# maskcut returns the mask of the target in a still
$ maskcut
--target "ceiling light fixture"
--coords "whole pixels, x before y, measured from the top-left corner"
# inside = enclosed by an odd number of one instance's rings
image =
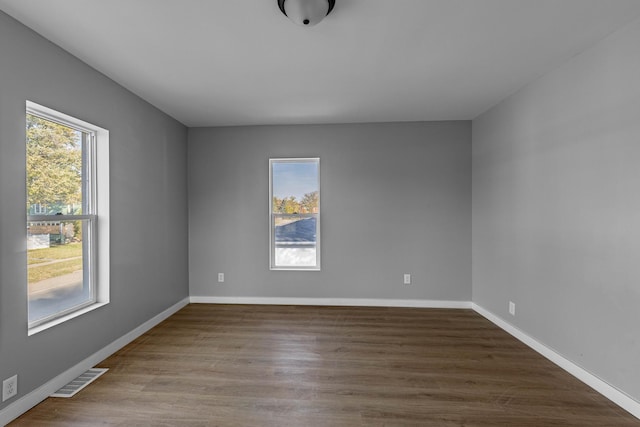
[[[318,23],[333,10],[335,4],[335,0],[278,0],[278,5],[283,14],[296,24],[302,26],[312,26]]]

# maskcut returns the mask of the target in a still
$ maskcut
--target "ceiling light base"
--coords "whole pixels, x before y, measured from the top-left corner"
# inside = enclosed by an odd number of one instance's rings
[[[278,0],[278,5],[283,14],[289,18],[290,20],[298,25],[307,27],[315,25],[319,22],[332,11],[335,5],[335,0]]]

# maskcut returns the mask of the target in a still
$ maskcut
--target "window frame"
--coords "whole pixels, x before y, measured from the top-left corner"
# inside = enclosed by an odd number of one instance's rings
[[[297,157],[295,158],[270,158],[269,161],[269,252],[269,268],[273,271],[321,271],[321,182],[320,161],[320,157]],[[275,227],[273,207],[273,165],[276,163],[306,163],[317,163],[317,170],[318,212],[310,214],[300,214],[303,215],[310,215],[316,217],[316,242],[315,240],[316,262],[314,266],[277,266],[275,263]],[[280,216],[296,216],[296,214],[276,214]]]
[[[87,244],[86,250],[83,246],[83,281],[88,280],[91,291],[91,298],[83,303],[60,311],[44,318],[28,323],[28,335],[32,335],[103,306],[109,303],[109,236],[109,131],[95,125],[27,100],[25,114],[31,115],[66,126],[86,134],[88,138],[83,138],[82,147],[83,189],[82,214],[44,215],[30,215],[26,211],[26,223],[41,221],[83,221],[86,226],[86,231],[83,226],[83,245]]]

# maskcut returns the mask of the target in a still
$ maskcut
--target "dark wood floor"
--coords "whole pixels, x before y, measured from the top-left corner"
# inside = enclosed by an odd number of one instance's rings
[[[17,426],[86,426],[90,425],[153,426],[405,426],[639,426],[639,421],[471,310],[267,306],[190,305],[100,364],[111,369],[72,399],[49,398],[11,424]]]

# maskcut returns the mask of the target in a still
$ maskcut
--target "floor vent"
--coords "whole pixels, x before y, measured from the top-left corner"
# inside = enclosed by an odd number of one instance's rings
[[[93,368],[88,370],[84,373],[49,396],[53,397],[57,397],[68,398],[72,397],[91,383],[107,371],[108,371],[108,368]]]

